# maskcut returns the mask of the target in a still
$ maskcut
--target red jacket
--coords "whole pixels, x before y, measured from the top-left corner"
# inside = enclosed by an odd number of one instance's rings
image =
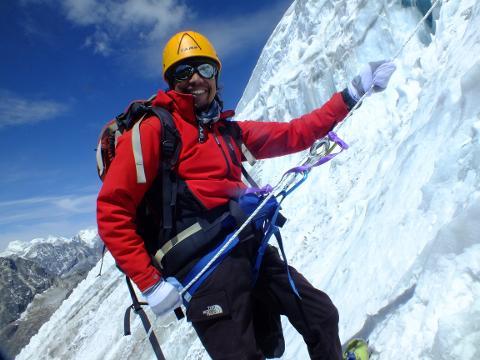
[[[116,150],[116,156],[109,169],[97,200],[97,218],[99,234],[120,267],[137,285],[142,292],[160,280],[160,273],[151,263],[151,259],[144,246],[143,241],[136,233],[135,224],[136,209],[159,171],[161,151],[160,141],[161,123],[153,116],[141,122],[140,132],[146,180],[145,184],[137,184],[136,171],[132,148],[131,132],[127,132],[120,137]],[[206,208],[210,209],[227,203],[230,198],[237,198],[246,187],[241,180],[241,168],[233,164],[230,157],[222,155],[222,149],[225,154],[229,153],[224,140],[220,135],[217,122],[207,133],[207,140],[203,143],[198,143],[198,130],[194,108],[193,96],[172,91],[164,92],[160,90],[153,104],[170,110],[181,137],[182,144],[178,162],[178,174],[186,183],[189,189]],[[277,122],[243,121],[238,123],[241,129],[243,143],[257,159],[261,159],[294,153],[308,148],[315,140],[324,136],[348,114],[348,108],[340,93],[336,93],[327,103],[320,108],[287,123]],[[240,157],[239,150],[235,150]]]

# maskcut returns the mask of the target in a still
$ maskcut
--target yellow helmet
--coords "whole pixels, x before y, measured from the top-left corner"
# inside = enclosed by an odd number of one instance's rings
[[[220,71],[221,67],[221,63],[213,46],[205,36],[197,32],[191,31],[186,31],[175,34],[167,43],[163,51],[163,75],[164,79],[167,71],[175,64],[185,59],[193,57],[203,57],[210,58],[218,64],[218,70]]]

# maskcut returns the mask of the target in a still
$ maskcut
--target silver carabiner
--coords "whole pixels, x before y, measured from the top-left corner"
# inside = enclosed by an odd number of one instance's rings
[[[328,151],[330,148],[330,141],[328,137],[324,137],[324,138],[316,140],[312,145],[309,150],[309,154],[307,158],[303,164],[302,165],[304,166],[309,165],[316,162],[317,160],[326,155]]]

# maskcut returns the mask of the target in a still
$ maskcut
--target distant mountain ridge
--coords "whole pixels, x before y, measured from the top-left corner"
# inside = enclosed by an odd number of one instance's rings
[[[66,237],[56,236],[51,235],[46,238],[35,238],[29,241],[13,241],[9,243],[6,249],[0,252],[0,257],[5,257],[11,255],[16,255],[22,257],[31,257],[36,248],[40,245],[51,244],[59,244],[69,242],[81,241],[90,247],[94,247],[96,245],[98,238],[98,234],[96,229],[85,229],[78,232],[78,234],[70,238]]]
[[[45,239],[41,238],[34,239],[30,242],[20,242],[16,241],[10,244],[4,252],[0,253],[0,257],[17,258],[21,258],[29,260],[42,267],[50,273],[58,276],[67,275],[70,271],[81,270],[84,266],[83,262],[91,257],[92,253],[99,249],[100,240],[95,230],[83,230],[72,238],[56,237],[51,236]]]
[[[7,249],[0,253],[0,342],[4,351],[10,356],[14,356],[27,343],[30,338],[69,294],[78,283],[98,261],[101,254],[101,243],[96,230],[83,230],[72,238],[58,237],[39,238],[28,242],[21,242],[17,241],[10,243]],[[29,315],[28,326],[24,326],[21,316],[28,308]],[[42,301],[34,301],[37,294],[43,294]],[[55,299],[51,299],[49,293],[54,295]],[[48,304],[48,310],[42,305]]]

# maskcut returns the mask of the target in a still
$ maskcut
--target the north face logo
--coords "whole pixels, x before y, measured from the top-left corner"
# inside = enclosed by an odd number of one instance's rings
[[[210,305],[212,306],[208,306],[207,309],[203,311],[203,314],[206,316],[211,316],[221,314],[223,313],[223,310],[221,306],[219,305]]]

